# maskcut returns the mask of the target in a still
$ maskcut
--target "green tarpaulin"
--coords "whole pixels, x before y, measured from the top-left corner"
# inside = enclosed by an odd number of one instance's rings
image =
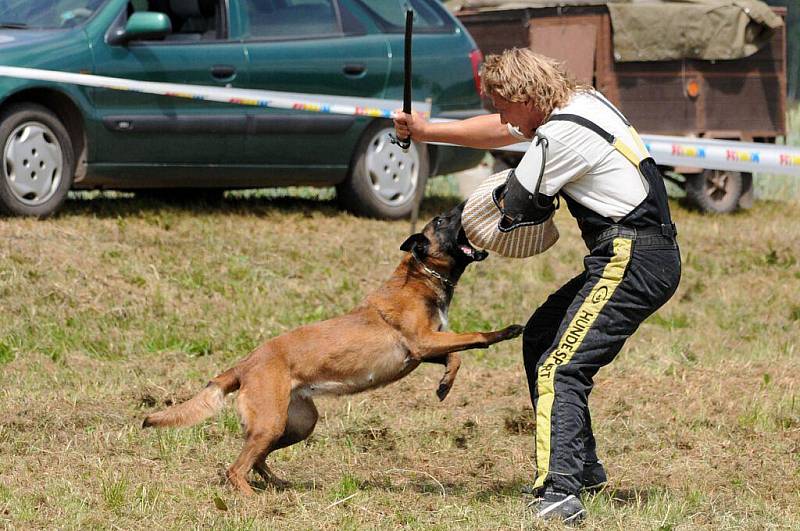
[[[480,10],[500,10],[577,5],[607,5],[612,21],[614,54],[616,61],[657,61],[687,58],[710,60],[734,59],[752,55],[771,38],[773,30],[782,26],[782,20],[764,3],[757,0],[695,0],[616,2],[585,0],[457,0],[446,5],[457,13],[459,9]]]
[[[753,54],[771,38],[773,30],[782,26],[782,20],[764,3],[754,0],[688,0],[681,2],[636,3],[609,3],[608,8],[612,19],[614,54],[616,61],[653,61],[689,58],[712,60],[742,58]]]

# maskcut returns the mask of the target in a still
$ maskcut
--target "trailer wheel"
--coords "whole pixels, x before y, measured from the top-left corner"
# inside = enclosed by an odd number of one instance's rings
[[[705,170],[699,174],[688,176],[685,187],[687,198],[691,206],[708,213],[729,213],[735,211],[743,191],[743,184],[744,178],[742,172],[722,170]]]

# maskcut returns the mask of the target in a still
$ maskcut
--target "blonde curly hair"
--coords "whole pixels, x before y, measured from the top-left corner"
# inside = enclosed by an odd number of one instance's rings
[[[532,102],[536,108],[546,116],[550,115],[554,109],[564,106],[576,91],[585,90],[591,87],[579,84],[568,75],[558,61],[524,48],[511,48],[501,54],[487,56],[481,70],[481,86],[484,94],[489,95],[494,93],[511,102],[523,103]]]

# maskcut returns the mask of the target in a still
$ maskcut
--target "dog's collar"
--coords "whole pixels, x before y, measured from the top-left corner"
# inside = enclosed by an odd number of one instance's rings
[[[414,258],[420,265],[425,272],[434,277],[438,279],[443,283],[445,287],[449,287],[450,289],[454,289],[455,283],[441,274],[434,270],[428,267],[420,258],[417,254],[415,249],[411,253]]]

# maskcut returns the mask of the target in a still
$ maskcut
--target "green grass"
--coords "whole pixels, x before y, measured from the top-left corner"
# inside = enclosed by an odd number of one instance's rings
[[[359,219],[337,211],[330,192],[303,190],[229,194],[222,203],[173,205],[119,194],[77,194],[56,219],[0,219],[0,390],[0,528],[415,529],[518,529],[530,525],[529,498],[520,491],[533,477],[533,420],[518,340],[467,354],[451,395],[441,404],[434,394],[442,368],[422,367],[397,384],[361,395],[317,400],[321,418],[311,439],[272,455],[271,469],[292,484],[282,491],[253,478],[259,490],[251,500],[236,495],[222,482],[222,473],[241,449],[241,427],[232,406],[208,422],[185,430],[140,430],[144,415],[194,395],[206,381],[267,339],[296,326],[346,312],[385,279],[403,255],[398,248],[408,233],[408,223]],[[599,373],[591,400],[600,454],[608,466],[612,489],[585,500],[591,512],[587,529],[800,529],[800,390],[796,380],[800,347],[800,227],[796,202],[760,202],[751,210],[724,217],[700,215],[673,205],[684,262],[683,281],[673,300],[641,326],[614,363]],[[584,250],[573,221],[562,211],[556,219],[563,239],[544,256],[521,261],[492,257],[471,267],[460,282],[449,316],[453,330],[494,329],[525,320],[545,297],[579,270]],[[421,216],[426,219],[458,202],[452,178],[433,180]]]

